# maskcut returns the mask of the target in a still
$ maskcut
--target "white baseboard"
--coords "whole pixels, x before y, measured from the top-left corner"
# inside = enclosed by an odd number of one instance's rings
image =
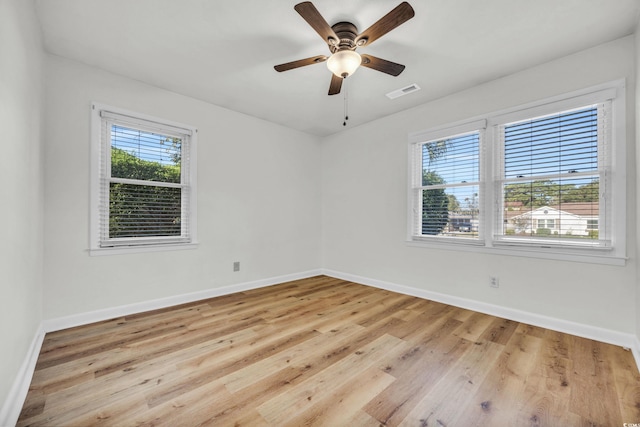
[[[136,303],[110,308],[88,312],[43,321],[43,328],[45,332],[51,332],[115,318],[168,307],[229,294],[273,285],[289,281],[297,280],[315,276],[322,274],[320,269],[257,280],[258,281],[247,282],[185,294]]]
[[[395,292],[418,297],[475,311],[484,313],[503,318],[594,340],[624,347],[632,350],[638,367],[640,370],[640,342],[635,335],[602,328],[524,311],[463,298],[392,283],[331,270],[323,269],[322,273],[329,276]]]
[[[36,332],[27,353],[26,357],[21,366],[18,372],[7,397],[0,411],[0,426],[15,426],[28,392],[45,334],[41,325]]]

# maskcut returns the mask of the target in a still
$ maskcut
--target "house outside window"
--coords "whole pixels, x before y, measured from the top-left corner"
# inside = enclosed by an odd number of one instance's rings
[[[454,244],[460,249],[478,250],[556,259],[569,259],[618,264],[625,262],[625,152],[626,148],[624,82],[618,81],[455,124],[410,134],[410,216],[408,241],[413,245],[435,247]],[[440,194],[439,204],[441,210],[447,197],[448,211],[440,216],[438,225],[425,220],[433,210],[436,191]],[[460,151],[461,139],[477,134],[478,156],[469,156],[468,152]],[[464,175],[471,164],[478,174],[472,177]],[[424,176],[437,176],[443,179],[426,181]],[[466,187],[465,197],[459,196]]]
[[[92,150],[91,247],[92,254],[108,251],[115,252],[165,249],[183,247],[194,244],[196,227],[195,158],[196,132],[195,128],[94,103],[92,110]]]
[[[578,236],[587,237],[594,239],[598,236],[588,231],[597,229],[597,218],[599,205],[596,201],[588,203],[568,203],[552,206],[545,206],[514,215],[508,216],[505,226],[508,235],[533,236],[543,237],[548,236],[565,237]],[[590,228],[594,220],[596,227]]]

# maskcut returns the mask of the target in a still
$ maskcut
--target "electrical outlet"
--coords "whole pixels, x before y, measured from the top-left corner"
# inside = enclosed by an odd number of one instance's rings
[[[241,262],[237,261],[233,263],[233,271],[235,272],[240,271],[240,263]]]
[[[494,288],[499,288],[499,278],[495,276],[492,276],[488,279],[490,279],[490,286]]]

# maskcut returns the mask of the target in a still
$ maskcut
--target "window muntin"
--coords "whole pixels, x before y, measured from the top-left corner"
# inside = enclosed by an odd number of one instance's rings
[[[195,129],[165,122],[161,120],[94,104],[94,126],[101,129],[93,135],[95,156],[92,202],[92,250],[103,249],[115,249],[162,247],[195,243],[195,160],[194,156],[195,140]]]

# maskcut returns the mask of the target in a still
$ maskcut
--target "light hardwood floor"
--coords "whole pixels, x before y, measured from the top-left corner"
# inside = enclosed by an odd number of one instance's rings
[[[18,425],[77,426],[99,425],[236,426],[416,426],[420,427],[485,426],[621,426],[625,423],[640,423],[640,376],[631,353],[618,347],[401,294],[320,276],[47,334]]]

